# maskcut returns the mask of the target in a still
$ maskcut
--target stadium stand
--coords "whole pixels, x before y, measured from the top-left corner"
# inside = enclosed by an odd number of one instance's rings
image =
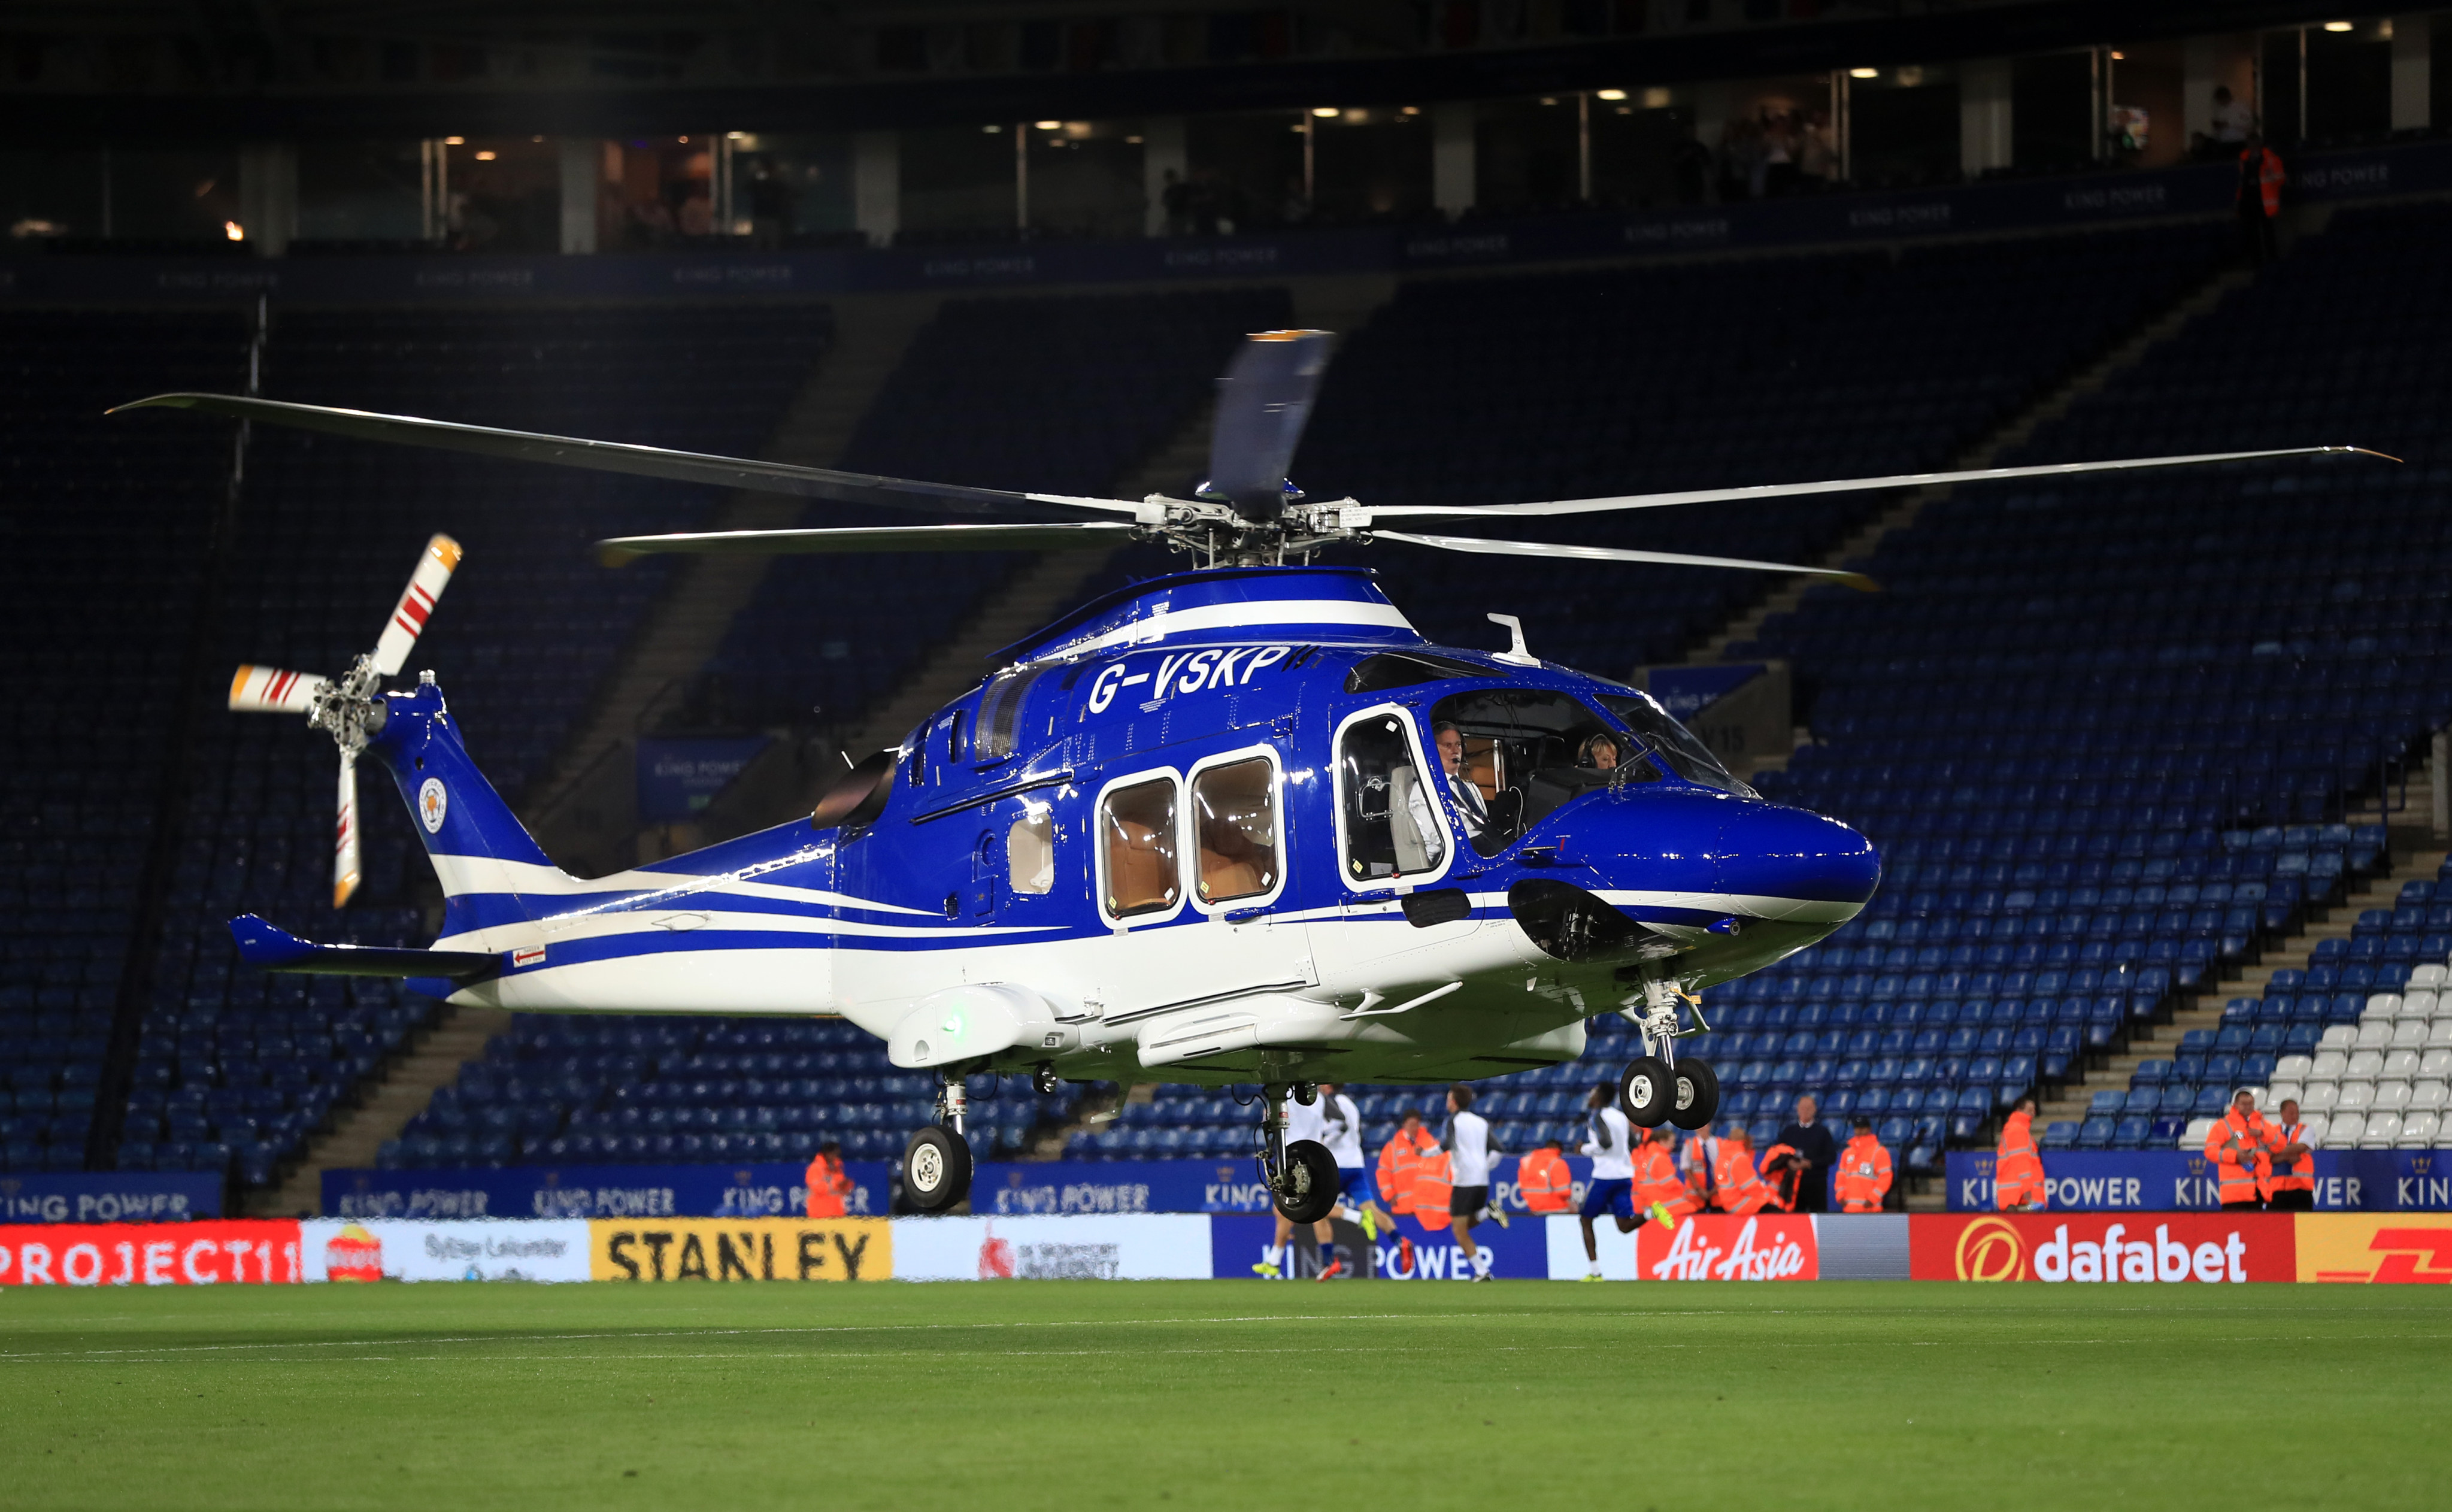
[[[569,544],[610,531],[685,527],[708,507],[700,490],[261,431],[254,437],[207,681],[199,698],[179,843],[116,1154],[120,1169],[221,1169],[261,1186],[346,1097],[431,1013],[432,1004],[383,980],[266,977],[232,961],[226,921],[249,910],[323,938],[383,944],[423,938],[430,883],[388,792],[366,790],[366,882],[357,903],[336,913],[330,899],[331,750],[287,721],[230,715],[219,706],[227,667],[248,661],[337,672],[369,644],[427,533],[442,527],[469,551],[411,666],[435,668],[481,764],[514,803],[544,765],[625,642],[661,572],[606,572]],[[754,451],[825,346],[829,314],[819,305],[702,310],[299,311],[279,318],[267,347],[265,386],[270,395],[729,452]],[[227,448],[221,428],[158,427],[143,417],[115,422],[120,444],[200,428]],[[134,365],[118,397],[170,387],[155,370]]]
[[[248,328],[237,312],[154,314],[10,311],[0,317],[0,449],[15,542],[1,571],[0,622],[12,654],[10,692],[0,712],[0,1168],[15,1171],[82,1168],[139,905],[148,840],[164,783],[180,753],[169,747],[177,679],[203,579],[198,570],[227,482],[229,436],[210,428],[143,428],[102,418],[107,407],[154,388],[232,388],[245,384]]]
[[[1859,824],[1884,846],[1887,882],[1868,915],[1810,954],[1733,992],[1749,1055],[1774,1013],[1810,1011],[1874,1040],[1850,1101],[1860,1110],[1877,1090],[1887,1137],[1911,1128],[1924,1161],[1941,1137],[1976,1138],[1989,1111],[2031,1080],[2061,1081],[2183,992],[2216,991],[2221,978],[2385,859],[2384,826],[2343,824],[2349,803],[2392,776],[2426,732],[2452,720],[2442,500],[2452,474],[2431,357],[2452,325],[2452,299],[2423,273],[2452,217],[2432,206],[2352,210],[2224,307],[2038,432],[2022,460],[2355,439],[2408,459],[2406,466],[2320,466],[1967,494],[1928,508],[1869,565],[1892,591],[1875,604],[1820,592],[1733,653],[1791,656],[1810,690],[1815,742],[1765,789]],[[2277,980],[2255,1006],[2142,1066],[2130,1088],[2100,1091],[2080,1126],[2047,1131],[2047,1144],[2084,1148],[2169,1146],[2240,1084],[2264,1084],[2343,1032],[2370,1035],[2413,972],[2452,950],[2452,920],[2435,929],[2431,890]],[[2342,297],[2390,288],[2390,301]]]

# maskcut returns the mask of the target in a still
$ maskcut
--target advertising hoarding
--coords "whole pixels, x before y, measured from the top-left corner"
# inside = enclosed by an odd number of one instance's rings
[[[1213,1275],[1211,1218],[1196,1214],[1114,1214],[1038,1217],[950,1217],[897,1219],[893,1225],[894,1279],[904,1281],[1206,1279]]]
[[[33,1173],[0,1174],[0,1224],[98,1224],[178,1221],[222,1216],[225,1181],[216,1173],[75,1172]]]
[[[332,1169],[324,1173],[322,1212],[333,1217],[439,1220],[718,1218],[799,1216],[806,1212],[805,1162],[662,1165],[589,1165],[416,1170]],[[890,1168],[885,1162],[851,1161],[844,1167],[855,1188],[844,1200],[852,1215],[883,1215],[888,1209]]]
[[[2137,1215],[2062,1214],[1913,1215],[1910,1235],[1910,1273],[1913,1279],[1993,1282],[2201,1283],[2293,1281],[2298,1279],[2293,1215],[2256,1212],[2202,1214],[2165,1212]]]
[[[584,1282],[591,1279],[588,1224],[574,1220],[473,1222],[321,1219],[301,1222],[301,1279],[308,1282],[393,1280],[412,1282],[457,1281]]]
[[[2175,1150],[2047,1151],[2042,1156],[2054,1211],[2218,1211],[2218,1177],[2202,1153]],[[2452,1150],[2318,1150],[2314,1200],[2319,1211],[2452,1211]],[[1952,1151],[1946,1162],[1948,1208],[1953,1212],[1990,1211],[1994,1204],[1994,1154],[1981,1151]]]
[[[2295,1221],[2297,1279],[2304,1283],[2452,1283],[2452,1218],[2430,1216],[2399,1217],[2360,1214],[2300,1214]]]
[[[0,1225],[0,1285],[196,1285],[228,1283],[287,1283],[301,1281],[300,1224],[295,1221],[208,1220],[179,1224],[145,1224],[30,1225]]]
[[[650,1283],[783,1281],[876,1281],[892,1279],[894,1243],[888,1220],[873,1218],[826,1219],[682,1219],[589,1222],[589,1273],[592,1280]]]

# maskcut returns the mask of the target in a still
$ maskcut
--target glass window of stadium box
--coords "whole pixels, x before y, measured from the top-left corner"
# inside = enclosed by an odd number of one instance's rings
[[[2311,145],[2347,145],[2352,142],[2383,139],[2391,129],[2392,21],[2388,18],[2363,18],[2337,30],[2330,25],[2304,29],[2304,139]]]
[[[1849,177],[1858,186],[1871,188],[1911,187],[1954,182],[1961,165],[1959,92],[1955,70],[1942,65],[1908,65],[1872,70],[1870,77],[1850,76],[1848,81]]]
[[[1014,125],[1002,123],[969,127],[941,127],[906,129],[900,134],[900,241],[916,243],[1011,238],[1017,226],[1017,182]]]
[[[1654,88],[1638,90],[1603,90],[1594,94],[1590,105],[1592,197],[1598,204],[1629,208],[1698,204],[1707,198],[1710,174],[1710,153],[1695,138],[1695,118],[1691,100],[1678,100],[1670,89]]]
[[[1143,231],[1146,210],[1143,172],[1144,138],[1139,120],[1082,121],[1039,121],[1029,128],[1025,193],[1029,227],[1033,236],[1074,239],[1136,237]]]
[[[1191,117],[1185,122],[1186,175],[1182,220],[1189,234],[1216,234],[1271,228],[1284,224],[1289,204],[1298,204],[1304,177],[1305,121],[1298,110],[1214,113]]]
[[[1777,197],[1827,186],[1840,178],[1839,134],[1835,128],[1832,84],[1827,75],[1812,74],[1743,81],[1696,89],[1696,134],[1706,151],[1696,156],[1697,167],[1708,163],[1722,201]],[[1594,170],[1597,184],[1609,171],[1596,136]],[[1646,100],[1661,100],[1664,91],[1646,90]],[[1706,93],[1720,114],[1704,108]],[[1662,104],[1673,104],[1677,97],[1671,92]]]
[[[673,246],[726,233],[719,227],[714,190],[721,132],[693,132],[606,143],[597,221],[600,249],[623,250]],[[554,220],[544,218],[544,243],[524,249],[549,251],[559,247]],[[559,183],[558,151],[545,146],[543,167]]]
[[[2114,45],[2104,54],[2106,157],[2126,168],[2163,168],[2185,161],[2189,149],[2184,128],[2185,79],[2185,43],[2174,41]]]
[[[731,132],[729,149],[731,231],[765,248],[863,244],[857,228],[854,189],[852,135],[847,132]]]
[[[443,206],[443,238],[451,249],[505,253],[551,253],[560,248],[561,169],[559,147],[545,137],[446,137],[441,150],[442,177],[438,191]]]
[[[108,151],[95,149],[0,149],[0,227],[6,227],[10,249],[25,250],[62,237],[94,237],[106,234],[108,192],[106,187]]]
[[[2027,172],[2082,169],[2095,162],[2100,139],[2096,117],[2098,55],[2092,49],[2020,57],[2011,63],[2011,149],[2013,168]]]
[[[73,247],[90,243],[148,244],[178,250],[230,250],[237,245],[229,233],[240,218],[239,157],[236,149],[211,146],[179,149],[118,147],[87,150],[27,149],[0,152],[0,222],[17,249],[59,243]]]
[[[1580,199],[1578,100],[1573,94],[1553,95],[1480,101],[1474,107],[1475,209],[1491,214],[1569,208]]]
[[[1309,197],[1313,218],[1322,224],[1352,225],[1419,220],[1433,211],[1432,129],[1429,116],[1417,107],[1356,108],[1323,114],[1315,109],[1311,122],[1312,174]]]
[[[416,139],[360,140],[307,137],[298,143],[298,229],[292,251],[423,246],[429,238],[427,200],[430,167],[425,144]]]

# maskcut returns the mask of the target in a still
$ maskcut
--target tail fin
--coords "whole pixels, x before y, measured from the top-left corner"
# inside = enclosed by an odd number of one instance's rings
[[[405,801],[445,896],[445,939],[538,917],[548,901],[580,891],[580,884],[553,864],[469,758],[436,685],[426,683],[384,696],[385,722],[368,749],[389,771]]]

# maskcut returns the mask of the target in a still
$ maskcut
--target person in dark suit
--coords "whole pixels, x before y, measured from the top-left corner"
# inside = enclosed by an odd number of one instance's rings
[[[1790,1147],[1807,1161],[1807,1168],[1799,1184],[1794,1211],[1817,1213],[1828,1212],[1829,1174],[1837,1162],[1838,1144],[1829,1128],[1817,1122],[1818,1103],[1810,1093],[1798,1098],[1794,1120],[1780,1131],[1776,1143]]]

